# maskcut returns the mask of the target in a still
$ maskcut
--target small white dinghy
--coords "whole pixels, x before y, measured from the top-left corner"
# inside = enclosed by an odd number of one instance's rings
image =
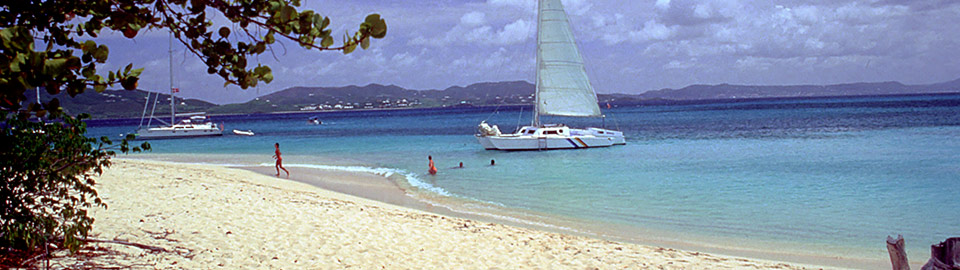
[[[233,130],[233,133],[237,135],[249,136],[253,136],[256,134],[250,130]]]

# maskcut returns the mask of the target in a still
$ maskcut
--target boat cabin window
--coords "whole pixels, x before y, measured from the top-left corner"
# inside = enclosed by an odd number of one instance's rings
[[[547,130],[549,131],[544,131],[543,134],[546,135],[557,135],[558,133],[558,131],[556,130]]]

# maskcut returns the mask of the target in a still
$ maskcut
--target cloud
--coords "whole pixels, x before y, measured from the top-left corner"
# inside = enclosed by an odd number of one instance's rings
[[[651,40],[664,40],[668,39],[676,33],[677,29],[676,27],[669,27],[663,24],[659,23],[655,20],[649,20],[645,22],[642,29],[638,31],[631,31],[629,34],[630,39],[636,41],[641,42]]]
[[[475,26],[483,24],[485,21],[485,13],[477,11],[475,11],[463,15],[460,20],[460,24],[462,25],[469,26]]]
[[[500,44],[509,44],[518,43],[526,40],[531,37],[534,33],[535,29],[533,24],[522,19],[520,19],[505,26],[504,26],[503,30],[497,33],[497,42]]]
[[[960,10],[960,1],[927,0],[815,1],[805,0],[772,2],[737,0],[650,0],[644,1],[562,0],[594,86],[602,92],[633,92],[702,83],[766,83],[777,84],[899,80],[908,83],[929,83],[956,79],[960,66],[953,56],[960,48]],[[416,89],[438,89],[484,81],[533,80],[535,60],[536,0],[356,1],[311,0],[308,5],[334,20],[334,33],[353,31],[366,14],[377,12],[385,17],[391,30],[385,39],[374,41],[370,50],[359,50],[349,55],[301,49],[290,42],[275,46],[276,60],[271,52],[261,56],[260,62],[274,69],[274,83],[261,86],[260,94],[299,85],[324,86],[377,83],[398,85]],[[111,43],[110,63],[120,67],[132,62],[138,67],[147,67],[140,85],[147,89],[167,89],[166,34],[158,32],[141,34],[135,42]],[[188,91],[206,91],[209,99],[216,101],[256,93],[223,86],[219,77],[206,74],[204,65],[197,60],[187,60],[176,74],[184,95],[194,95]]]
[[[656,0],[655,5],[655,7],[661,10],[664,10],[669,9],[670,5],[670,0]]]
[[[408,45],[427,46],[443,46],[468,44],[481,45],[508,45],[520,43],[529,40],[534,36],[535,28],[535,24],[524,19],[517,19],[500,27],[496,28],[492,25],[486,23],[485,14],[477,11],[473,11],[465,14],[460,18],[459,23],[449,30],[440,35],[431,38],[429,37],[418,36],[410,41]]]
[[[488,0],[487,3],[492,6],[497,7],[510,7],[520,9],[530,13],[536,13],[537,9],[537,1],[527,0]],[[590,11],[593,6],[592,1],[586,0],[562,0],[561,2],[564,7],[564,10],[569,14],[580,16],[585,14]]]

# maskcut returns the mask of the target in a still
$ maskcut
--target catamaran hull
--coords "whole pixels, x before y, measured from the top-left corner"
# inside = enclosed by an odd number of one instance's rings
[[[616,145],[622,145],[626,144],[622,135],[618,136],[547,136],[543,137],[510,135],[500,136],[490,136],[476,135],[479,142],[486,150],[503,150],[508,151],[531,150],[544,150],[575,149],[605,147]]]

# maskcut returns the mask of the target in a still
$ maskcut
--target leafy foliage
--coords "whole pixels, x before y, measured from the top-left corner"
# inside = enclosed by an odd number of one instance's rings
[[[75,251],[89,231],[94,220],[86,214],[89,207],[105,207],[94,188],[93,174],[101,174],[103,169],[110,165],[109,157],[114,155],[116,150],[123,152],[149,150],[151,145],[144,143],[138,147],[131,147],[125,140],[116,145],[107,137],[96,139],[85,137],[86,124],[82,121],[86,116],[72,117],[59,114],[53,123],[29,121],[25,114],[11,115],[0,111],[0,117],[6,121],[0,125],[0,178],[4,179],[0,188],[0,247],[24,250],[31,250],[50,242],[59,242],[61,246]]]
[[[99,92],[118,83],[126,90],[136,89],[141,70],[130,65],[106,74],[98,73],[96,65],[107,62],[109,51],[107,46],[83,38],[97,38],[104,29],[121,32],[126,38],[135,38],[142,29],[166,29],[193,54],[207,64],[209,74],[216,74],[225,80],[225,84],[235,84],[244,89],[273,79],[271,68],[261,65],[249,66],[247,59],[267,52],[278,36],[295,42],[303,47],[321,50],[338,50],[349,54],[358,46],[367,49],[371,38],[384,38],[387,30],[385,20],[376,14],[368,15],[353,35],[344,34],[342,46],[333,47],[329,17],[322,16],[311,10],[297,11],[301,0],[108,0],[42,1],[0,1],[0,65],[0,109],[19,109],[25,98],[25,90],[43,86],[50,95],[65,91],[73,97],[91,87]],[[30,110],[40,112],[58,107],[58,101],[54,99],[47,103],[30,105]],[[224,16],[233,25],[216,27],[210,18]],[[35,39],[47,45],[43,51],[34,48]]]

